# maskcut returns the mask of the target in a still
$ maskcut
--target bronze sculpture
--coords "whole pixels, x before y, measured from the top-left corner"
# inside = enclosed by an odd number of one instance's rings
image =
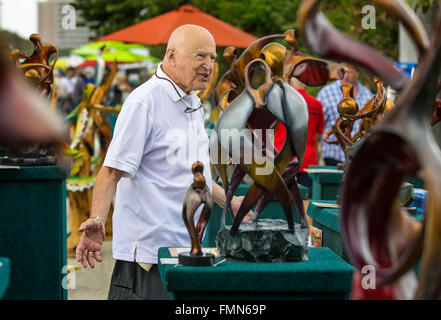
[[[183,221],[189,233],[191,241],[191,245],[190,252],[179,253],[179,263],[183,265],[201,266],[205,266],[214,264],[214,255],[210,253],[203,253],[201,244],[204,232],[211,214],[213,203],[210,191],[203,175],[204,166],[201,162],[197,161],[192,165],[192,172],[194,176],[194,180],[192,184],[188,189],[184,199],[182,214]],[[194,215],[201,204],[204,204],[196,226],[194,223]]]
[[[295,177],[301,163],[306,145],[308,111],[303,97],[285,81],[294,76],[312,85],[321,85],[332,79],[337,79],[343,75],[345,69],[328,61],[304,55],[299,52],[294,30],[289,30],[283,34],[271,35],[257,40],[238,57],[234,48],[227,48],[224,55],[232,68],[221,79],[215,91],[215,99],[219,108],[216,112],[220,115],[215,128],[217,139],[211,139],[212,159],[222,181],[226,192],[226,200],[223,212],[221,232],[226,229],[225,218],[233,195],[246,173],[253,180],[235,217],[228,235],[221,242],[238,232],[241,223],[246,213],[259,201],[258,208],[253,218],[254,224],[259,224],[259,213],[273,197],[277,198],[283,207],[289,232],[295,234],[295,226],[292,211],[292,196],[300,217],[300,229],[307,226],[303,205]],[[274,149],[272,141],[266,135],[267,129],[273,129],[281,120],[287,128],[288,135],[284,145],[278,154]],[[240,154],[234,154],[231,149],[232,144],[239,143],[241,138],[237,131],[249,129],[252,135],[240,143]],[[226,173],[226,165],[231,159],[235,167],[230,181]],[[273,40],[284,39],[293,47],[290,51]],[[245,161],[246,155],[253,153],[254,161]],[[303,244],[302,233],[296,241],[300,248]],[[222,132],[233,132],[238,130],[227,138],[222,137]],[[262,174],[258,171],[271,167],[270,171]],[[296,162],[289,163],[294,154],[297,158]],[[305,255],[300,254],[295,259],[306,259]],[[223,158],[223,151],[228,151],[227,159]],[[256,134],[261,129],[262,135]]]

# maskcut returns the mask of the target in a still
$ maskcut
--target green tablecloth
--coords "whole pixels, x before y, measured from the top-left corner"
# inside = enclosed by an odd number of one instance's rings
[[[204,267],[194,267],[165,264],[161,264],[160,258],[170,258],[169,248],[160,248],[158,254],[159,258],[158,265],[162,281],[166,289],[171,292],[174,299],[303,299],[348,299],[351,288],[353,267],[344,261],[327,248],[308,248],[309,261],[305,262],[281,263],[253,263],[234,260],[228,260],[216,266]],[[221,258],[216,258],[217,263]]]
[[[8,287],[10,280],[10,263],[8,258],[0,258],[0,299],[2,299]]]
[[[211,216],[207,225],[203,241],[203,247],[214,247],[216,246],[215,242],[216,236],[221,226],[222,210],[217,204],[214,204]],[[277,199],[275,198],[266,207],[261,214],[260,218],[285,219],[283,209]],[[236,191],[235,195],[240,196],[245,195],[250,185],[245,184],[241,184]],[[299,189],[303,200],[308,200],[308,188],[299,184]],[[232,220],[229,213],[227,214],[226,221],[226,225],[232,225]],[[299,222],[296,208],[293,208],[295,220],[295,222]]]
[[[62,279],[67,275],[62,273],[67,265],[66,244],[66,203],[65,174],[56,166],[45,166],[35,167],[31,166],[18,169],[6,168],[0,169],[0,256],[9,258],[11,265],[10,285],[3,299],[19,300],[24,299],[67,299],[67,290],[62,287]]]

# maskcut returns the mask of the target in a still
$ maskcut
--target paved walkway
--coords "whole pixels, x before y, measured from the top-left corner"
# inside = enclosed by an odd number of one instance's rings
[[[111,277],[115,261],[112,256],[111,248],[112,246],[112,241],[104,241],[101,253],[103,260],[102,264],[95,261],[96,265],[94,269],[90,269],[90,266],[86,269],[81,268],[75,272],[75,289],[68,289],[68,300],[106,300],[107,298]],[[81,265],[74,259],[68,258],[68,265]]]

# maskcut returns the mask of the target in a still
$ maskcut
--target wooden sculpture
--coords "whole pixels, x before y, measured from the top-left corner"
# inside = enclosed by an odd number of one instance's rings
[[[441,255],[438,249],[441,242],[441,152],[429,129],[431,124],[435,122],[439,101],[436,96],[439,89],[441,69],[441,11],[433,28],[434,37],[431,42],[415,14],[404,4],[398,1],[375,1],[400,20],[408,30],[420,51],[420,63],[411,81],[396,70],[391,62],[374,50],[346,37],[330,27],[324,16],[318,13],[317,7],[320,1],[311,0],[303,2],[300,12],[301,30],[305,40],[314,51],[325,57],[330,56],[356,64],[375,75],[398,91],[399,95],[394,108],[373,127],[360,146],[348,169],[342,192],[341,216],[342,234],[348,254],[357,270],[354,274],[352,297],[356,299],[441,299]],[[418,176],[423,180],[429,192],[427,211],[422,221],[417,221],[400,208],[397,197],[401,184],[409,176]],[[376,290],[365,290],[361,284],[361,269],[367,265],[374,266],[376,275]],[[420,258],[421,262],[418,281],[412,268]]]
[[[89,218],[92,198],[92,189],[94,184],[99,170],[103,164],[106,152],[112,137],[111,127],[104,118],[104,112],[109,112],[118,113],[119,109],[103,106],[102,104],[105,97],[117,72],[117,63],[114,63],[104,82],[97,87],[93,84],[87,84],[83,92],[83,99],[77,108],[67,118],[72,119],[70,127],[70,132],[71,142],[68,149],[78,151],[77,156],[73,161],[70,177],[67,180],[67,188],[69,199],[69,222],[71,234],[68,239],[67,248],[69,257],[74,257],[76,246],[79,241],[80,233],[78,229],[81,223]],[[112,233],[112,216],[113,206],[111,206],[109,216],[106,222],[106,240],[110,240]]]

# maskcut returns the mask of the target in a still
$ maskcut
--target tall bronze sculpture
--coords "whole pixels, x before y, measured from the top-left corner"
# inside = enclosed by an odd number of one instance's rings
[[[439,102],[436,98],[439,89],[441,69],[441,11],[433,28],[434,36],[431,42],[418,19],[406,5],[398,1],[375,1],[399,19],[408,30],[420,51],[420,63],[412,80],[408,80],[394,69],[393,64],[374,50],[352,40],[332,28],[317,8],[320,1],[303,1],[300,13],[301,28],[303,37],[314,51],[325,57],[329,56],[356,64],[375,75],[398,91],[399,95],[394,108],[374,126],[357,151],[348,169],[342,193],[341,221],[343,238],[349,255],[357,270],[354,276],[352,298],[393,299],[441,299],[441,256],[439,249],[441,238],[441,152],[429,129],[431,124],[437,122],[436,115]],[[400,208],[397,197],[402,182],[409,176],[418,176],[423,180],[429,192],[427,211],[422,221],[417,221]],[[361,269],[367,265],[375,267],[377,290],[364,290],[361,285]],[[418,281],[412,268],[421,259]],[[341,46],[352,50],[341,51]]]
[[[183,265],[200,266],[214,265],[214,255],[210,253],[204,253],[201,244],[204,232],[211,214],[213,203],[210,191],[203,175],[204,166],[201,162],[197,161],[192,166],[192,172],[194,176],[194,180],[192,184],[188,189],[184,199],[182,214],[183,221],[189,233],[191,241],[191,248],[189,252],[184,252],[179,254],[179,263]],[[196,226],[194,223],[194,215],[201,204],[204,204]]]
[[[239,56],[234,48],[226,48],[224,56],[230,65],[230,70],[222,77],[215,90],[215,100],[222,111],[215,128],[216,138],[211,139],[211,151],[212,159],[226,190],[226,200],[223,212],[221,229],[217,238],[217,244],[224,255],[252,261],[297,261],[307,259],[306,251],[307,241],[307,225],[302,201],[295,177],[303,158],[306,145],[308,114],[306,103],[301,95],[286,82],[293,76],[310,85],[322,85],[332,79],[337,79],[343,76],[345,69],[334,63],[304,55],[299,52],[294,30],[290,30],[285,33],[263,37],[252,44]],[[225,225],[226,212],[230,207],[230,200],[246,173],[254,181],[249,188],[230,228]],[[279,200],[283,208],[287,220],[259,221],[259,213],[274,196]],[[267,134],[268,130],[274,129],[280,120],[287,128],[287,138],[280,152],[275,151],[272,140]],[[239,228],[245,215],[259,200],[258,208],[251,224],[244,224]],[[256,236],[255,232],[269,235],[262,241],[254,241],[251,250],[240,245]],[[230,181],[226,175],[226,165],[231,161],[235,167]],[[300,224],[295,224],[293,214],[293,201],[299,213]],[[282,38],[292,46],[292,51],[280,44],[273,41]],[[292,156],[298,157],[296,161],[290,164]],[[240,133],[247,130],[250,134],[244,136]],[[252,161],[246,158],[252,153]]]

